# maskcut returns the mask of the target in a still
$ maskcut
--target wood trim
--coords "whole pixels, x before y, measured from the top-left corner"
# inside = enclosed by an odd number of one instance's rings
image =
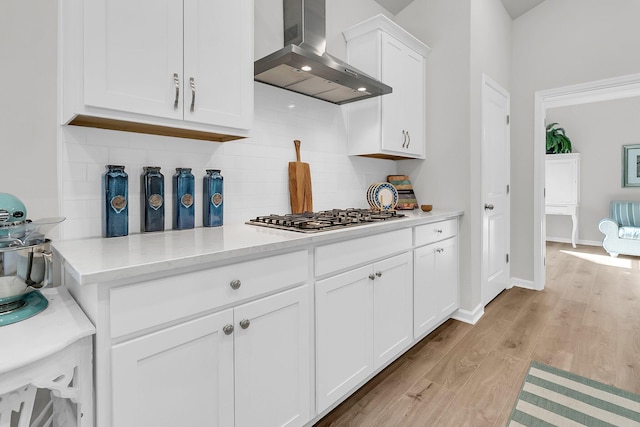
[[[213,141],[214,142],[226,142],[246,138],[242,136],[229,135],[202,131],[142,123],[133,122],[122,120],[88,116],[84,115],[78,115],[68,123],[70,125],[105,129],[147,134],[166,136],[190,139]]]
[[[372,154],[358,154],[357,156],[363,157],[374,158],[392,160],[398,160],[417,159],[414,157],[408,157],[396,155],[387,154],[379,153],[374,153]]]

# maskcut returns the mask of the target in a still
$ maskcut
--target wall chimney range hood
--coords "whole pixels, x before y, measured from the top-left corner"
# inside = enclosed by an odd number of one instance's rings
[[[254,80],[337,104],[343,104],[391,93],[392,88],[326,53],[326,34],[325,21],[326,17],[325,0],[283,0],[284,18],[284,43],[285,47],[259,60],[254,63]]]

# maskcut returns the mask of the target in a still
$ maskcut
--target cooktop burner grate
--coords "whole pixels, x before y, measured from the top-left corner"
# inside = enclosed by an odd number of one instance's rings
[[[379,211],[367,209],[350,208],[348,209],[335,209],[326,211],[314,212],[307,212],[299,214],[292,214],[259,216],[245,223],[247,224],[307,233],[312,233],[368,224],[368,223],[391,220],[400,218],[405,216],[395,211]]]

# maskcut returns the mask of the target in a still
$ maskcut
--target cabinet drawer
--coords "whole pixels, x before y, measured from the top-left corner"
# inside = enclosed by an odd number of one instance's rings
[[[435,242],[455,236],[457,233],[457,219],[450,219],[452,220],[441,221],[415,227],[415,246],[419,246]]]
[[[308,251],[299,251],[293,253],[274,256],[229,265],[115,288],[110,290],[110,317],[111,337],[116,337],[206,311],[238,302],[306,281],[308,276]],[[240,287],[236,289],[231,288],[231,281],[240,281]]]
[[[315,251],[315,276],[322,276],[329,273],[372,261],[398,253],[411,248],[411,229],[407,228],[400,230],[394,231],[327,245],[323,246],[317,247]]]

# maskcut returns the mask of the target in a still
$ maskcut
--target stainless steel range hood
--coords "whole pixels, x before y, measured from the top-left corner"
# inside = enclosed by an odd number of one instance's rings
[[[284,41],[285,47],[259,60],[254,63],[254,80],[337,104],[343,104],[391,93],[392,88],[326,53],[325,0],[283,0],[284,18]]]

